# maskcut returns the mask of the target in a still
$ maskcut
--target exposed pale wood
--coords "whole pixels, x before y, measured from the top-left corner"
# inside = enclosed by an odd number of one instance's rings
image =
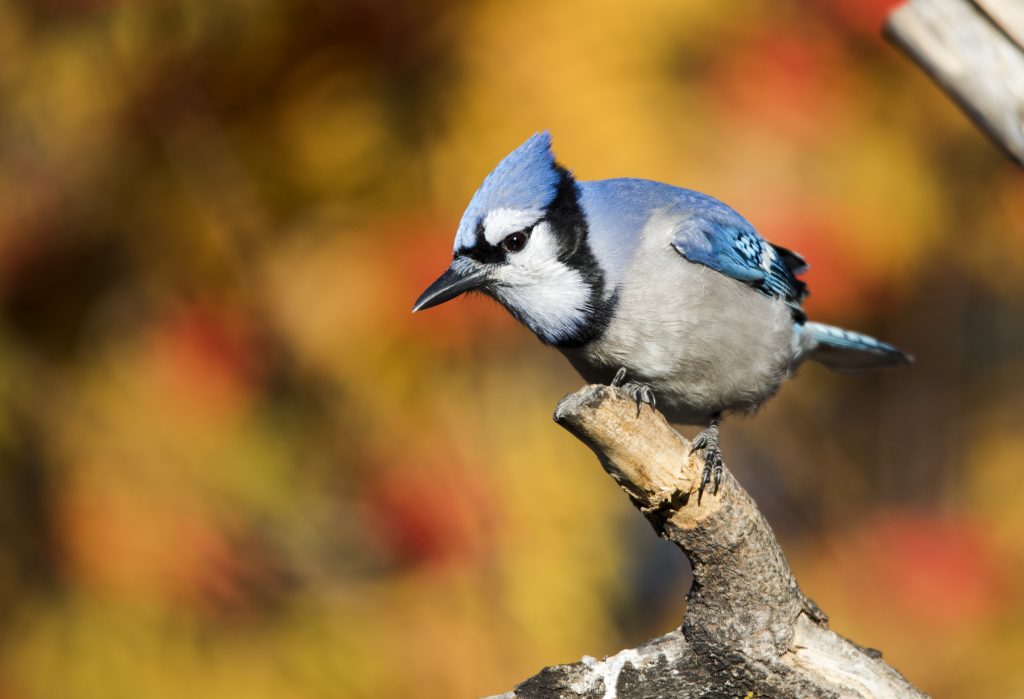
[[[1024,48],[1024,2],[1020,0],[973,0],[973,2],[1019,46]]]
[[[1006,34],[970,0],[912,0],[889,14],[885,29],[886,37],[903,50],[933,78],[1012,159],[1024,166],[1024,51],[1008,35],[1020,32],[1020,6],[1024,0],[977,0],[1006,27]]]
[[[751,498],[727,471],[717,496],[706,492],[700,503],[695,492],[703,464],[689,453],[690,444],[670,427],[661,415],[645,407],[637,417],[635,402],[620,390],[604,386],[589,386],[564,398],[556,410],[554,419],[591,448],[605,468],[661,535],[677,544],[693,563],[694,579],[681,627],[663,636],[601,660],[585,657],[578,663],[546,668],[501,697],[505,699],[704,697],[816,697],[921,697],[925,696],[878,656],[830,631],[822,612],[799,590],[773,532]]]

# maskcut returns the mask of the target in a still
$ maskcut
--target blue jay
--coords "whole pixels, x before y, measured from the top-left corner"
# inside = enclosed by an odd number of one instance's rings
[[[718,422],[726,411],[753,413],[806,358],[840,372],[911,362],[912,358],[895,347],[857,332],[808,321],[800,305],[809,291],[798,277],[808,267],[798,254],[765,241],[742,215],[709,195],[648,180],[628,178],[578,182],[554,157],[548,132],[537,133],[501,161],[475,193],[458,226],[451,265],[416,301],[413,312],[436,306],[471,290],[493,297],[546,344],[559,349],[586,381],[622,385],[640,405],[658,405],[671,422],[706,427],[693,442],[693,450],[703,450],[704,466],[698,498],[712,480],[717,494],[724,464],[718,440]]]

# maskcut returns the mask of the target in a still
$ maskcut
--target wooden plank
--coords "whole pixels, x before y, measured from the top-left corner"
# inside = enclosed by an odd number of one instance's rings
[[[1020,47],[1024,47],[1024,0],[974,0],[972,1]]]
[[[918,63],[1017,164],[1024,166],[1024,51],[969,0],[912,0],[889,14],[885,28],[885,36]],[[1014,7],[998,16],[1012,22],[1017,13]],[[988,3],[1000,13],[1000,0]],[[1014,6],[1024,0],[1003,0]]]

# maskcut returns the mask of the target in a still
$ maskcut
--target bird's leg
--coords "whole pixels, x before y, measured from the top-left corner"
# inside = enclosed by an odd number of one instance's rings
[[[714,488],[713,493],[717,495],[723,473],[724,463],[719,443],[719,432],[718,423],[720,415],[714,415],[711,420],[709,427],[698,435],[692,443],[691,454],[698,450],[704,450],[704,466],[698,491],[698,504],[706,487],[713,480]]]
[[[637,407],[637,417],[639,417],[642,405],[647,402],[654,411],[656,406],[656,400],[653,391],[649,385],[637,382],[625,381],[627,371],[625,367],[621,367],[616,373],[610,385],[613,387],[620,387],[627,391],[630,396],[636,401]]]

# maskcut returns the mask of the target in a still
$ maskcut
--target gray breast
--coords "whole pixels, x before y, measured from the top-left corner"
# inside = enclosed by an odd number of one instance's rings
[[[673,219],[655,214],[644,229],[640,245],[619,281],[617,310],[602,337],[581,348],[563,351],[585,380],[606,382],[619,367],[627,367],[631,379],[649,383],[656,392],[658,407],[674,422],[703,425],[716,413],[732,410],[752,411],[775,392],[788,375],[791,357],[792,319],[786,303],[762,295],[746,285],[706,267],[686,261],[671,246]]]

